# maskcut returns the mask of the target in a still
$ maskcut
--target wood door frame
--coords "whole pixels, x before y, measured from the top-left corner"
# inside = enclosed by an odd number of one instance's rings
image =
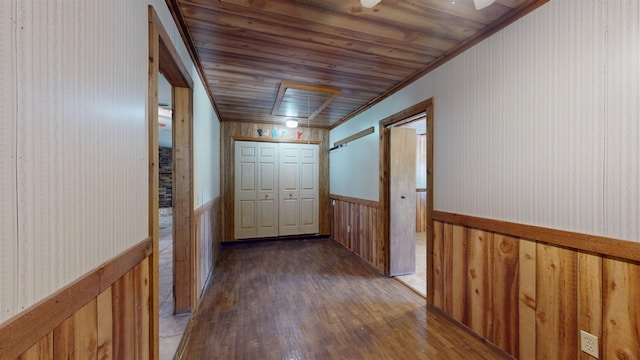
[[[189,312],[195,301],[193,285],[194,268],[193,193],[193,143],[192,139],[193,107],[193,82],[179,55],[151,4],[148,8],[149,34],[148,96],[149,162],[149,235],[152,239],[153,247],[150,264],[150,294],[149,309],[152,314],[150,318],[150,358],[158,360],[159,356],[159,222],[158,214],[159,210],[158,190],[159,186],[158,103],[158,78],[161,71],[172,87],[173,97],[173,168],[180,172],[177,176],[174,170],[174,198],[174,233],[183,234],[186,241],[174,241],[174,277],[180,277],[180,282],[174,284],[174,296],[176,296],[176,312]]]
[[[427,167],[426,216],[426,224],[427,228],[426,235],[427,279],[426,296],[428,305],[432,305],[434,284],[433,251],[434,236],[433,225],[433,197],[434,129],[434,98],[432,97],[379,121],[380,141],[380,178],[379,191],[380,215],[379,238],[384,239],[387,251],[386,256],[386,273],[389,274],[390,268],[390,240],[389,235],[390,221],[389,200],[390,186],[389,178],[390,170],[390,136],[388,126],[421,113],[426,112],[427,139],[426,150]]]

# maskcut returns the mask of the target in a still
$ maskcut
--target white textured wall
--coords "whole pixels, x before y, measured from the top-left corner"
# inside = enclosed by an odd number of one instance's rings
[[[17,116],[15,104],[15,83],[16,79],[15,46],[15,26],[13,22],[16,14],[15,4],[6,0],[0,0],[0,282],[3,286],[0,290],[0,321],[10,315],[15,311],[17,300],[16,286],[17,280],[17,224],[16,203],[16,167],[15,136]],[[15,291],[4,291],[9,288]]]
[[[330,151],[330,194],[338,194],[358,198],[373,200],[378,200],[378,182],[371,179],[378,179],[379,173],[379,166],[373,164],[378,162],[379,156],[379,142],[378,121],[382,118],[374,116],[372,111],[367,111],[355,121],[349,121],[330,132],[330,148],[335,143],[368,128],[374,126],[375,132],[349,143],[344,147]]]
[[[18,310],[22,310],[141,240],[147,237],[147,132],[145,116],[147,66],[146,38],[130,34],[146,34],[146,8],[141,5],[123,7],[113,1],[16,1],[16,76],[17,144],[17,214],[18,218],[17,281]]]
[[[198,129],[194,133],[194,207],[198,208],[213,199],[220,196],[220,124],[214,111],[211,106],[196,106],[199,104],[210,104],[209,99],[202,85],[198,83],[194,92],[194,129]]]
[[[91,0],[83,1],[0,0],[0,176],[0,323],[66,285],[148,236],[148,128],[146,112],[148,75],[148,1]],[[163,0],[151,0],[196,83],[194,106],[195,157],[199,160],[195,165],[196,198],[203,203],[219,194],[218,163],[219,133],[217,119]]]
[[[372,118],[381,119],[429,97],[435,97],[435,209],[440,210],[640,241],[638,205],[640,201],[638,170],[640,166],[639,126],[640,72],[640,9],[636,0],[551,0],[549,3],[422,78],[375,107],[332,131],[332,141],[348,127],[367,127]],[[358,192],[351,180],[332,169],[332,193],[350,196]],[[342,154],[344,163],[357,163],[372,169],[378,167],[378,160],[347,152]],[[377,200],[377,188],[363,197]],[[377,153],[379,144],[372,144],[371,153]]]

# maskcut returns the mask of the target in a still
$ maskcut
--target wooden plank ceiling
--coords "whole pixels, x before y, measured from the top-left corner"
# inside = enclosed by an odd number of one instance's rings
[[[548,0],[498,0],[482,10],[476,10],[472,0],[383,0],[373,8],[362,7],[359,0],[166,0],[203,74],[221,120],[284,123],[290,116],[305,125],[330,128],[371,106],[452,57],[539,6]],[[338,89],[327,106],[322,89]],[[273,107],[277,103],[286,105],[286,109]],[[295,86],[280,86],[284,83]]]

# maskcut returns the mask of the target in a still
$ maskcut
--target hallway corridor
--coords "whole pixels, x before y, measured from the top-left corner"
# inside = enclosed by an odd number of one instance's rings
[[[309,241],[270,242],[229,246],[222,249],[219,263],[215,269],[213,283],[206,292],[183,359],[443,359],[503,359],[501,355],[439,315],[426,309],[426,300],[395,280],[379,276],[367,265],[332,240],[313,240]]]

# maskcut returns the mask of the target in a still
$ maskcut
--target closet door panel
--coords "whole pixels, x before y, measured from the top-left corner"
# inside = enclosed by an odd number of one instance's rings
[[[258,146],[258,188],[257,199],[258,203],[257,214],[257,236],[261,237],[278,236],[278,220],[279,216],[278,207],[278,144],[270,143],[260,143]]]
[[[257,161],[258,149],[256,143],[246,142],[235,142],[235,193],[235,200],[234,210],[235,218],[234,225],[235,239],[257,237],[256,210],[257,185],[256,181],[257,171]]]
[[[318,171],[319,145],[304,144],[300,146],[300,171],[299,175],[300,183],[300,234],[314,234],[319,232],[319,175]]]
[[[280,212],[279,217],[279,235],[294,235],[300,233],[299,222],[299,169],[300,157],[298,144],[280,144],[279,182],[280,186],[279,196],[280,200],[279,207]]]
[[[314,215],[317,213],[316,208],[317,208],[316,203],[316,199],[302,198],[300,204],[300,223],[301,227],[307,228],[314,225],[315,223]],[[301,233],[310,233],[304,231]]]

